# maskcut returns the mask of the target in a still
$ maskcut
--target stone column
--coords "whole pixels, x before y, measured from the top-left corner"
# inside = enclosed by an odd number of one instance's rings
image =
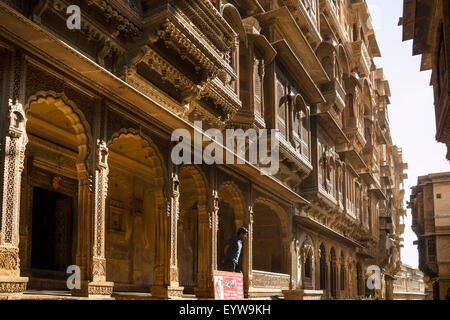
[[[246,297],[252,296],[251,295],[253,283],[253,277],[252,273],[253,269],[253,231],[254,217],[253,206],[249,206],[247,219],[248,225],[248,232],[249,230],[248,236],[244,244],[243,259],[244,288],[244,293]]]
[[[0,299],[4,298],[8,299],[20,296],[26,289],[28,278],[20,277],[19,240],[20,195],[21,185],[21,174],[23,170],[25,154],[25,150],[28,140],[26,132],[26,121],[24,109],[22,104],[16,102],[14,105],[11,99],[9,102],[8,119],[9,125],[6,129],[6,135],[3,141],[4,149],[2,155],[3,169],[1,182],[3,180],[2,205],[0,231]]]
[[[341,297],[341,275],[340,270],[341,272],[341,266],[340,264],[336,262],[335,270],[336,280],[336,299],[342,298]]]
[[[214,296],[212,283],[213,281],[212,276],[212,272],[218,269],[217,256],[217,244],[218,218],[219,202],[218,193],[215,189],[212,193],[212,207],[208,215],[206,208],[199,207],[199,244],[198,248],[199,252],[198,257],[198,285],[194,292],[198,298],[213,298]]]
[[[78,170],[79,176],[79,196],[78,194],[79,214],[81,225],[78,236],[79,242],[77,256],[77,262],[82,268],[82,276],[84,280],[82,281],[81,288],[72,290],[72,295],[91,296],[98,296],[107,297],[111,296],[113,289],[113,283],[106,281],[105,237],[105,217],[106,213],[105,208],[108,186],[108,175],[109,171],[108,162],[108,149],[104,141],[99,140],[96,145],[95,166],[95,171],[94,182],[90,177],[89,173],[80,165]]]
[[[179,282],[177,258],[177,224],[179,216],[179,199],[180,195],[179,188],[179,181],[176,167],[171,173],[171,177],[169,182],[168,199],[165,201],[161,201],[158,210],[157,239],[156,262],[154,270],[154,284],[151,288],[152,297],[163,299],[174,299],[181,298],[183,293],[184,288],[179,286]]]
[[[291,246],[287,249],[291,252],[290,266],[291,264],[290,273],[291,277],[290,288],[289,290],[283,290],[282,292],[286,300],[303,300],[304,290],[303,263],[304,253],[302,255],[299,241],[293,238],[291,242]]]
[[[325,287],[324,296],[326,299],[330,299],[331,297],[331,283],[330,264],[330,259],[329,255],[326,256],[325,267]]]

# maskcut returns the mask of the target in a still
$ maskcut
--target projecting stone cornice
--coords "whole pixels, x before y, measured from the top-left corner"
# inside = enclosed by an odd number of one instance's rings
[[[298,59],[300,59],[303,64],[308,66],[308,71],[312,79],[319,84],[330,81],[330,80],[313,50],[292,16],[287,7],[281,7],[281,8],[257,15],[256,17],[263,28],[267,28],[274,27],[279,30],[283,37],[287,42]],[[274,42],[280,39],[270,39],[270,41]]]

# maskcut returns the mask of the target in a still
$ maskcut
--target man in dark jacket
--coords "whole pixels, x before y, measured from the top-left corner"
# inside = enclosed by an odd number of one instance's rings
[[[225,253],[225,270],[231,272],[242,273],[241,268],[239,264],[239,260],[242,249],[244,239],[246,239],[248,235],[248,231],[245,227],[241,227],[238,231],[236,236],[230,239],[224,249]]]

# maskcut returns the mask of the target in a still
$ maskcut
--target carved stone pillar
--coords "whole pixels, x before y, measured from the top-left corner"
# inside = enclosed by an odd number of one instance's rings
[[[333,267],[337,270],[335,272],[336,278],[336,299],[340,299],[341,297],[341,268],[340,264],[336,263],[337,264]]]
[[[198,298],[211,298],[214,296],[212,284],[212,272],[218,268],[217,257],[217,240],[218,222],[219,200],[217,191],[215,189],[212,194],[212,209],[209,214],[206,214],[206,207],[202,210],[199,206],[199,244],[198,251],[199,249],[198,262],[198,286],[195,290],[195,293]]]
[[[82,269],[82,275],[83,279],[81,289],[76,289],[72,290],[72,295],[91,296],[111,296],[113,289],[113,282],[106,282],[105,236],[105,205],[108,187],[108,175],[109,171],[108,162],[108,150],[105,142],[99,140],[96,145],[95,170],[94,182],[90,177],[87,171],[83,169],[81,165],[79,167],[79,189],[78,202],[79,214],[81,225],[78,230],[79,243],[77,253],[77,263]]]
[[[174,299],[181,298],[183,293],[184,288],[179,286],[179,282],[177,258],[177,226],[179,215],[179,198],[180,196],[178,174],[173,170],[170,181],[170,187],[168,200],[164,201],[159,207],[158,213],[157,236],[156,264],[154,270],[154,284],[151,288],[152,296],[161,299]]]
[[[8,119],[9,124],[4,141],[3,163],[2,182],[3,180],[2,205],[0,231],[0,298],[13,298],[21,295],[26,289],[28,278],[20,277],[19,240],[20,195],[21,185],[21,175],[24,164],[25,150],[28,140],[26,132],[26,122],[25,113],[22,104],[16,102],[14,105],[11,99],[9,102]]]
[[[304,284],[304,280],[303,259],[304,255],[301,254],[300,243],[297,239],[293,238],[289,247],[283,246],[285,251],[285,252],[290,251],[290,260],[289,262],[290,268],[289,272],[291,277],[290,286],[290,290],[283,290],[282,292],[286,300],[303,300],[304,290],[303,288]]]
[[[253,233],[254,217],[253,206],[249,206],[248,211],[248,236],[244,244],[243,259],[244,286],[245,296],[250,297],[253,285],[253,274],[252,276],[253,268]]]

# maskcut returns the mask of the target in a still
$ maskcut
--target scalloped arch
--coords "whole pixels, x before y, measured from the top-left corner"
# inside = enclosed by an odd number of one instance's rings
[[[230,196],[227,198],[232,200],[229,204],[233,207],[236,220],[240,219],[242,220],[245,214],[245,210],[244,199],[243,195],[239,187],[232,181],[226,181],[222,183],[218,190],[219,198],[220,199],[223,192],[227,192]]]
[[[77,163],[86,165],[86,161],[90,152],[90,145],[92,141],[91,128],[83,113],[72,100],[67,97],[64,92],[58,93],[51,91],[39,91],[34,95],[29,98],[25,107],[25,115],[29,112],[34,104],[40,103],[44,103],[49,105],[53,105],[68,118],[75,132],[77,138],[79,155],[78,156]]]
[[[198,202],[206,206],[207,205],[208,185],[206,177],[204,173],[201,169],[194,165],[186,165],[181,168],[179,174],[180,180],[183,173],[190,175],[193,178],[198,197]],[[181,181],[181,185],[180,189],[182,193],[183,185]]]
[[[122,128],[117,132],[113,133],[111,137],[107,143],[108,148],[117,140],[122,137],[126,137],[138,140],[142,147],[149,152],[149,157],[152,161],[155,171],[155,183],[158,184],[163,185],[165,180],[164,178],[166,175],[165,173],[167,172],[165,164],[164,159],[162,155],[156,145],[151,138],[135,129],[131,128]]]

